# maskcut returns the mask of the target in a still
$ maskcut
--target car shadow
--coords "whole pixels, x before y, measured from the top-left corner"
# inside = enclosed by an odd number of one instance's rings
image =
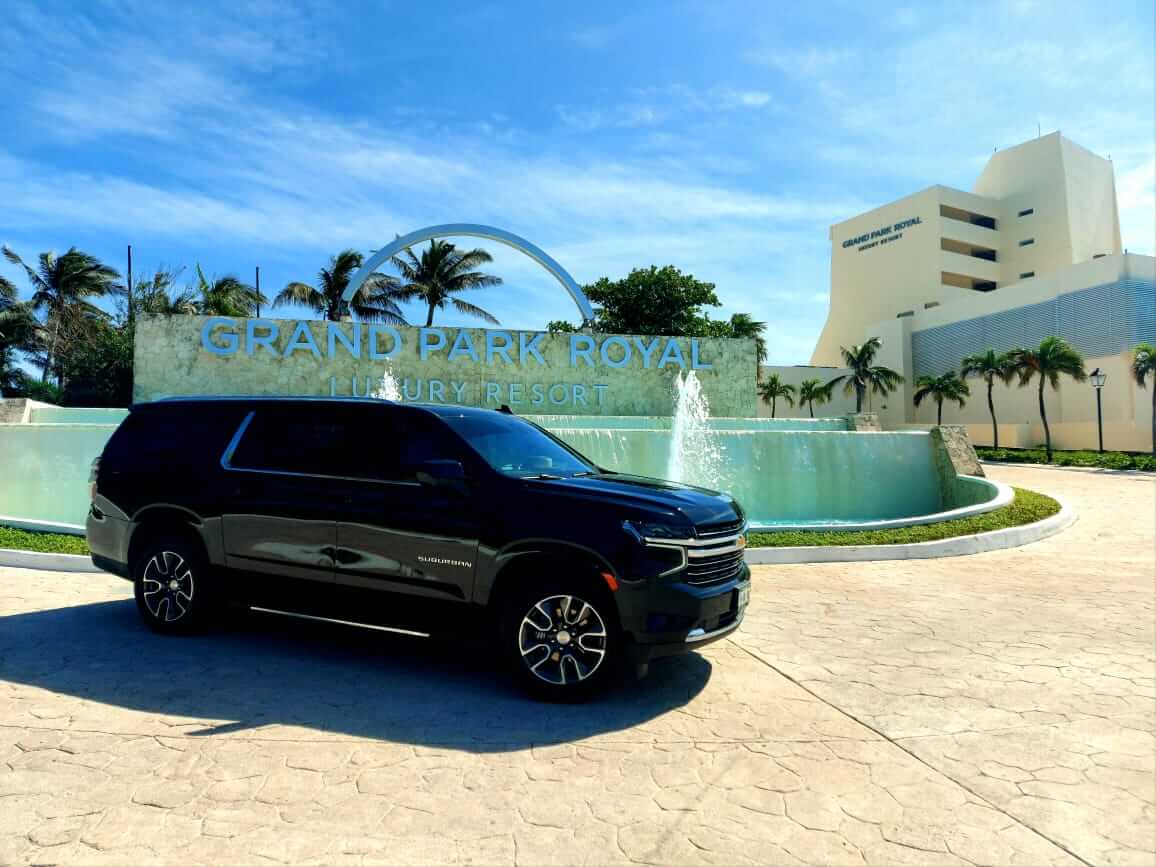
[[[539,703],[523,695],[495,662],[493,652],[476,642],[429,641],[268,615],[253,615],[209,634],[178,638],[155,635],[140,622],[131,599],[0,616],[0,678],[89,701],[166,716],[207,722],[172,730],[194,735],[214,735],[273,725],[295,726],[410,744],[488,753],[567,742],[636,727],[684,705],[704,688],[711,674],[711,663],[697,653],[655,662],[646,680],[618,684],[588,704],[562,705]]]

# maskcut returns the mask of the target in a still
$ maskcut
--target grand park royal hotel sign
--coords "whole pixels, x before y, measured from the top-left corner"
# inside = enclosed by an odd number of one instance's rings
[[[716,416],[755,416],[755,343],[750,340],[602,334],[597,332],[559,333],[489,329],[392,326],[388,324],[191,316],[143,317],[137,325],[134,370],[134,400],[141,401],[181,395],[283,395],[370,396],[379,390],[384,373],[394,378],[401,400],[494,407],[508,405],[516,412],[530,414],[670,415],[672,408],[672,384],[675,377],[694,370]],[[467,234],[499,240],[526,252],[526,245],[560,270],[559,266],[527,242],[491,228],[456,224],[405,235],[370,259],[350,284],[347,296],[400,244],[407,246],[434,235]],[[587,322],[593,314],[582,295],[578,308]],[[560,280],[573,297],[577,285]]]
[[[755,413],[755,354],[751,341],[581,333],[563,334],[485,329],[396,327],[379,324],[187,316],[142,318],[137,325],[134,385],[135,401],[178,395],[231,394],[368,396],[376,392],[386,371],[395,379],[402,400],[497,407],[507,403],[515,412],[541,414],[670,415],[673,377],[693,369],[703,385],[714,414],[749,416]]]

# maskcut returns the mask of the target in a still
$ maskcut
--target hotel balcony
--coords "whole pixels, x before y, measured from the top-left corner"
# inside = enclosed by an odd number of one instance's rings
[[[998,231],[980,225],[962,221],[949,217],[941,216],[939,220],[939,237],[980,247],[993,247],[997,245],[999,236]]]
[[[997,223],[995,218],[984,214],[945,204],[940,204],[940,217],[949,220],[966,225],[970,225],[991,231],[997,229]]]
[[[995,289],[1000,275],[999,265],[994,261],[995,250],[974,248],[974,252],[970,253],[957,252],[951,249],[942,249],[941,254],[941,276],[943,285],[965,288],[980,291],[990,291]]]

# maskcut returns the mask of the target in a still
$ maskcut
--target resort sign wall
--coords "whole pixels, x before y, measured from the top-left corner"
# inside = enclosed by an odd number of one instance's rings
[[[386,371],[396,380],[402,400],[495,407],[507,404],[516,412],[534,414],[667,415],[672,409],[672,382],[677,375],[694,371],[702,383],[713,414],[721,416],[755,416],[755,342],[746,340],[576,333],[560,334],[494,329],[394,327],[386,324],[189,316],[143,317],[137,324],[134,369],[134,400],[141,401],[176,395],[232,394],[366,396],[376,392]]]

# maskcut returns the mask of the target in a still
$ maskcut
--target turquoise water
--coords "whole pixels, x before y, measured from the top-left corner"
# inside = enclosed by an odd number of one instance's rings
[[[525,415],[527,419],[549,429],[568,428],[671,430],[673,421],[671,417],[534,415]],[[720,417],[709,419],[709,427],[714,430],[770,431],[817,430],[847,431],[847,424],[844,418],[793,419],[735,418]]]
[[[926,432],[767,431],[717,431],[719,479],[709,485],[733,494],[744,507],[752,525],[769,527],[786,524],[838,524],[907,517],[937,512],[943,508],[930,437]],[[553,432],[605,468],[662,478],[667,475],[672,441],[669,433],[661,430],[606,430],[550,426]]]
[[[743,504],[753,525],[770,527],[786,524],[837,524],[925,515],[952,505],[939,489],[930,438],[926,432],[847,432],[842,419],[791,420],[711,419],[712,441],[717,450],[710,464],[718,478],[696,479],[691,460],[688,481],[728,491]],[[37,424],[0,426],[0,516],[82,525],[88,508],[88,476],[90,466],[126,410],[47,408],[34,410]],[[605,468],[661,478],[669,477],[672,443],[669,418],[540,416],[535,419]]]
[[[29,422],[40,424],[105,424],[118,425],[128,413],[127,409],[111,408],[33,407],[29,413]]]

